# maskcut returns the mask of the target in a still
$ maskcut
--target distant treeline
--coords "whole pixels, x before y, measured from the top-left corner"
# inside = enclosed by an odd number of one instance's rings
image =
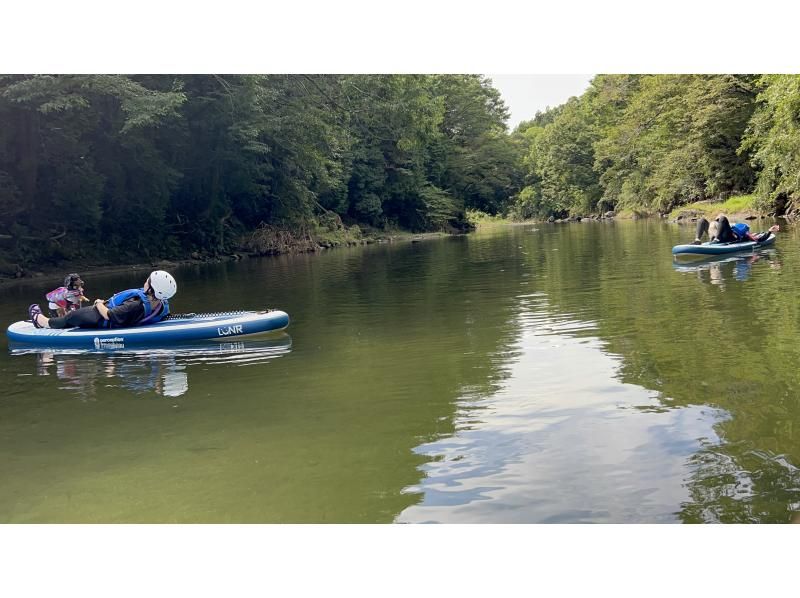
[[[800,189],[800,75],[599,75],[583,95],[538,115],[508,134],[506,107],[489,79],[475,75],[33,75],[0,75],[0,262],[26,265],[98,257],[137,261],[181,256],[192,250],[221,254],[238,246],[245,235],[265,225],[272,230],[310,230],[317,226],[395,227],[415,231],[468,229],[466,209],[520,218],[592,214],[618,208],[663,213],[685,202],[756,192],[762,209],[783,211]]]
[[[308,227],[322,219],[331,222],[416,231],[467,229],[466,207],[496,213],[519,188],[518,160],[506,129],[507,110],[490,81],[477,75],[163,75],[141,76],[106,75],[0,76],[0,251],[6,262],[38,263],[105,255],[137,260],[185,255],[187,251],[225,252],[236,246],[244,234],[264,224],[287,229]]]
[[[519,217],[558,215],[584,215],[614,209],[662,213],[688,202],[709,199],[725,199],[733,195],[756,193],[758,206],[767,211],[783,211],[800,190],[800,75],[602,75],[594,78],[587,92],[520,125],[514,133],[525,146],[521,167],[525,183],[510,209]]]

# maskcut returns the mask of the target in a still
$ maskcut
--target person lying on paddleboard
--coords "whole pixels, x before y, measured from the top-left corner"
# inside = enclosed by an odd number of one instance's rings
[[[152,271],[141,289],[130,289],[117,293],[105,301],[96,299],[93,306],[77,309],[68,313],[64,317],[48,318],[44,316],[38,304],[31,305],[28,310],[30,318],[36,328],[52,328],[56,329],[77,327],[82,328],[112,328],[138,326],[158,322],[169,314],[169,299],[175,295],[177,288],[176,280],[166,271]]]
[[[700,245],[703,237],[707,232],[711,243],[733,243],[751,241],[759,243],[767,239],[770,234],[777,233],[780,229],[779,225],[774,225],[765,232],[757,233],[751,233],[747,224],[743,223],[737,223],[731,226],[726,216],[720,213],[714,221],[710,223],[705,218],[701,218],[697,224],[696,237],[692,244]]]

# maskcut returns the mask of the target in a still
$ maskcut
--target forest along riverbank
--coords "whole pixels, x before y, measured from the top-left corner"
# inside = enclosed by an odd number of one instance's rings
[[[436,232],[418,233],[397,230],[385,231],[355,225],[350,227],[339,224],[322,231],[310,232],[263,226],[246,237],[245,242],[235,251],[221,255],[205,252],[193,251],[186,259],[165,259],[144,263],[138,262],[110,264],[89,259],[30,268],[23,268],[17,264],[0,264],[0,288],[19,280],[61,275],[69,270],[87,274],[99,274],[129,271],[143,271],[153,268],[165,269],[182,265],[217,263],[277,255],[320,252],[339,247],[429,240],[463,232]],[[723,202],[703,202],[674,210],[671,214],[645,214],[624,210],[620,212],[610,211],[585,217],[575,216],[564,218],[551,217],[544,219],[513,220],[476,211],[468,212],[469,229],[476,230],[486,227],[579,222],[586,220],[603,221],[619,220],[666,219],[675,224],[693,227],[701,216],[712,220],[718,213],[725,212],[731,222],[743,222],[769,218],[776,219],[782,224],[791,224],[795,221],[790,213],[775,217],[752,208],[736,212],[726,212],[727,205]]]
[[[193,258],[207,260],[244,253],[272,254],[305,244],[309,249],[369,240],[371,231],[467,231],[470,209],[515,220],[575,218],[592,214],[663,214],[677,207],[712,201],[740,205],[747,200],[764,214],[795,214],[799,208],[800,138],[794,116],[800,92],[800,75],[597,75],[583,94],[537,115],[508,131],[508,109],[489,77],[475,75],[108,75],[9,75],[0,80],[0,192],[0,274],[16,278],[49,266],[133,264]],[[729,216],[738,210],[721,207]]]
[[[161,259],[178,260],[195,254],[203,258],[250,252],[269,255],[305,245],[310,249],[398,236],[392,230],[423,232],[468,230],[465,213],[467,207],[497,211],[499,201],[514,192],[516,147],[507,130],[508,110],[488,78],[476,75],[112,75],[11,75],[0,80],[0,146],[9,150],[0,153],[0,271],[14,277],[50,264],[152,263]]]

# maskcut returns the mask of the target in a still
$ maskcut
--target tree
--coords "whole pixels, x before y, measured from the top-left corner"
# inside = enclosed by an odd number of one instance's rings
[[[433,178],[436,184],[453,196],[462,198],[466,207],[480,210],[492,214],[503,211],[510,198],[519,187],[520,179],[517,164],[520,152],[519,146],[507,134],[506,122],[508,118],[508,111],[498,91],[493,87],[490,79],[475,75],[440,75],[435,78],[435,91],[442,99],[444,107],[444,117],[441,124],[441,135],[436,153],[441,159],[433,160]]]
[[[736,154],[740,140],[753,109],[753,90],[749,77],[729,75],[714,76],[694,75],[653,75],[643,77],[631,87],[636,90],[610,111],[610,124],[603,128],[603,134],[596,144],[596,168],[601,174],[604,201],[631,208],[643,207],[665,211],[678,203],[710,197],[723,197],[732,193],[748,191],[753,182],[753,173],[746,160]],[[599,95],[595,101],[596,111],[601,109],[603,98]]]
[[[6,76],[0,79],[0,118],[5,125],[1,128],[0,172],[4,173],[5,201],[14,203],[0,223],[18,239],[52,236],[61,240],[59,247],[78,251],[86,241],[105,242],[100,225],[109,187],[119,184],[122,178],[128,186],[155,174],[152,168],[143,173],[138,170],[152,146],[148,136],[141,133],[174,116],[186,97],[177,89],[160,91],[148,88],[129,77],[118,75],[91,75],[43,76]],[[153,197],[152,193],[140,197],[139,216],[151,214],[157,222],[169,198],[169,194]],[[128,159],[117,162],[104,152],[111,147],[126,146],[135,149]],[[55,248],[42,242],[27,245],[34,251],[45,253]],[[118,143],[106,143],[113,137]]]
[[[571,98],[552,122],[543,131],[536,141],[536,165],[537,173],[541,179],[541,192],[542,200],[552,214],[559,215],[574,213],[585,215],[596,210],[601,194],[598,175],[594,170],[594,144],[599,138],[588,103],[584,98]]]
[[[506,133],[507,111],[498,92],[485,77],[472,75],[60,75],[0,77],[0,232],[3,255],[25,263],[95,254],[110,259],[138,260],[180,255],[199,248],[215,254],[232,249],[243,235],[265,224],[282,229],[310,231],[319,221],[401,227],[413,230],[450,230],[467,228],[465,207],[500,213],[522,183],[518,165],[522,145]]]
[[[764,207],[784,207],[787,201],[795,201],[800,193],[800,75],[764,75],[758,81],[757,108],[749,124],[739,152],[743,156],[752,155],[752,163],[758,170],[758,176],[756,190]]]

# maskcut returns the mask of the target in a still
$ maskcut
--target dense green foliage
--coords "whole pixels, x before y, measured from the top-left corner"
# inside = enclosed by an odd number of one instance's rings
[[[518,127],[514,135],[526,149],[521,162],[524,185],[510,210],[516,217],[586,215],[612,209],[666,213],[678,205],[694,201],[715,200],[756,191],[764,209],[781,210],[800,193],[800,79],[793,75],[603,75],[595,77],[589,89],[581,96]]]
[[[783,209],[787,203],[800,197],[800,75],[768,75],[760,78],[759,85],[758,106],[748,128],[740,152],[751,154],[753,163],[760,169],[757,190],[760,198],[765,205],[776,204]]]
[[[147,76],[93,75],[29,76],[0,76],[0,271],[8,271],[10,263],[27,265],[81,258],[134,261],[181,256],[196,250],[215,255],[238,247],[254,231],[266,232],[261,247],[275,247],[277,232],[294,230],[309,240],[308,231],[325,229],[334,235],[349,225],[357,238],[361,227],[456,231],[469,229],[466,210],[521,218],[596,214],[615,209],[664,214],[683,204],[754,193],[764,210],[793,210],[800,191],[800,75],[600,75],[594,78],[586,92],[519,125],[511,136],[506,129],[507,109],[490,80],[478,75],[155,75]]]
[[[0,78],[0,251],[11,261],[29,263],[103,255],[138,260],[184,255],[188,251],[222,252],[235,247],[243,234],[263,226],[301,229],[319,221],[421,230],[460,230],[468,227],[464,209],[468,207],[497,212],[516,190],[516,146],[506,133],[507,109],[488,79],[474,75],[375,75],[319,76],[308,75],[182,76],[67,75],[63,76],[4,76]]]

